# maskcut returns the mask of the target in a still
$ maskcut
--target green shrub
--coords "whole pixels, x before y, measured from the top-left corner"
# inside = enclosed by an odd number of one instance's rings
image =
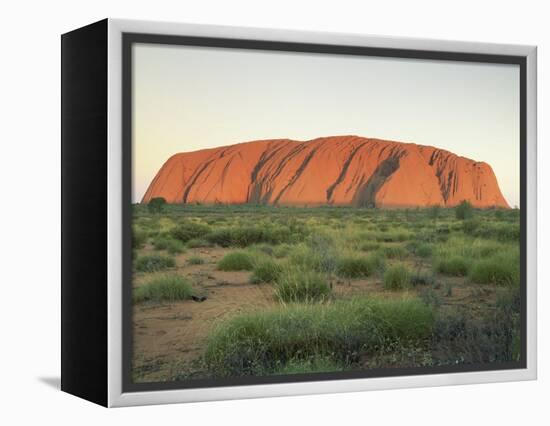
[[[271,225],[265,224],[258,226],[242,226],[227,228],[222,228],[216,229],[207,235],[206,239],[212,243],[225,247],[233,246],[240,247],[247,247],[252,245],[261,243],[274,244],[288,243],[301,238],[304,230],[298,229],[293,233],[290,227],[274,224]]]
[[[186,244],[186,247],[191,248],[195,248],[210,247],[214,245],[205,239],[199,238],[193,238],[189,240],[188,240]]]
[[[484,238],[490,238],[505,242],[508,241],[519,242],[520,236],[520,227],[519,223],[488,223],[481,227],[477,231],[476,236]]]
[[[432,288],[430,287],[426,287],[428,288],[423,288],[419,293],[420,298],[426,305],[431,306],[435,308],[439,308],[442,303],[442,300],[438,293]]]
[[[383,280],[384,284],[384,288],[390,290],[398,290],[410,287],[410,274],[408,270],[405,266],[401,265],[396,265],[387,269],[384,275]]]
[[[385,246],[380,249],[380,251],[384,257],[391,259],[402,259],[406,257],[407,257],[407,251],[404,247],[398,246]]]
[[[412,286],[427,285],[432,285],[435,283],[435,279],[433,275],[426,273],[420,272],[415,273],[411,274],[410,279],[410,283]]]
[[[439,205],[434,205],[428,208],[427,209],[427,217],[432,220],[435,221],[441,216],[442,210],[441,206]]]
[[[469,277],[472,282],[482,284],[493,284],[499,286],[518,286],[520,279],[520,265],[519,256],[512,253],[505,253],[495,255],[489,258],[475,261],[470,271]]]
[[[343,371],[345,368],[341,365],[337,363],[329,357],[313,357],[309,359],[292,359],[278,367],[275,367],[274,371],[270,374],[276,375],[299,374],[319,373],[326,372],[332,372]]]
[[[210,227],[205,224],[193,222],[184,222],[171,229],[170,232],[173,238],[182,242],[185,243],[193,239],[204,238],[210,231]]]
[[[252,270],[254,266],[254,261],[252,253],[241,251],[227,253],[218,263],[218,269],[225,271],[231,271]]]
[[[289,260],[291,264],[306,269],[310,269],[330,275],[334,272],[337,267],[337,253],[332,243],[320,244],[317,242],[314,246],[310,240],[309,244],[302,243],[295,246],[292,249],[289,256]]]
[[[150,200],[147,205],[149,212],[154,214],[157,213],[161,213],[164,209],[166,204],[166,200],[162,197],[155,197]]]
[[[270,259],[265,259],[259,261],[255,264],[251,278],[251,282],[255,284],[264,283],[271,283],[275,282],[281,273],[282,269],[281,265]]]
[[[367,277],[373,274],[377,271],[383,269],[383,261],[382,257],[376,254],[372,254],[368,256],[354,255],[345,256],[338,259],[336,267],[336,272],[338,276],[349,279]]]
[[[187,259],[188,264],[193,265],[200,265],[205,263],[205,260],[202,258],[198,256],[192,256]]]
[[[147,301],[157,303],[166,301],[171,302],[188,299],[192,297],[194,293],[193,288],[186,278],[175,275],[165,275],[167,276],[158,277],[138,287],[133,289],[133,299],[134,303],[139,303]]]
[[[483,223],[480,218],[471,218],[469,219],[465,219],[462,226],[463,232],[467,235],[476,236],[479,229],[479,228],[483,226]]]
[[[456,207],[455,208],[455,214],[457,219],[462,220],[468,219],[472,217],[473,215],[473,208],[470,202],[465,200],[464,200]]]
[[[488,363],[518,361],[520,356],[520,299],[518,287],[504,287],[497,294],[496,309],[487,311],[479,315],[469,317],[465,309],[452,308],[448,309],[440,309],[436,317],[433,329],[433,349],[434,357],[433,361],[439,365],[455,365],[459,363]]]
[[[172,238],[161,235],[156,237],[153,241],[154,248],[157,250],[167,250],[171,254],[179,254],[185,252],[185,247],[181,241],[172,239]]]
[[[160,255],[147,255],[136,258],[138,259],[135,262],[135,267],[136,271],[141,272],[154,272],[163,270],[175,266],[175,260],[171,257],[164,256]]]
[[[209,243],[218,245],[222,247],[227,247],[231,246],[233,242],[233,238],[232,233],[230,228],[220,228],[214,230],[207,234],[205,238]]]
[[[273,256],[277,258],[282,258],[286,257],[290,253],[291,247],[290,245],[286,244],[280,244],[273,247]]]
[[[324,275],[318,272],[313,270],[295,266],[288,266],[281,271],[276,278],[275,293],[280,302],[302,302],[309,303],[326,300],[330,295],[331,290]]]
[[[380,243],[375,242],[371,241],[368,241],[363,243],[359,246],[360,250],[365,251],[372,251],[376,250],[380,247]]]
[[[446,275],[455,276],[467,276],[469,268],[469,263],[464,257],[458,256],[454,256],[449,258],[437,260],[435,266],[435,270],[439,273]]]
[[[291,366],[296,362],[329,357],[335,364],[346,365],[358,362],[362,354],[385,350],[399,344],[418,344],[431,336],[434,315],[432,309],[416,299],[386,300],[356,298],[327,304],[292,304],[265,311],[242,314],[222,323],[209,336],[205,357],[205,361],[210,371],[219,376],[236,376],[269,374]]]
[[[382,232],[376,235],[376,240],[380,242],[401,242],[409,240],[413,235],[411,232],[402,230],[393,230],[395,231]]]
[[[433,247],[429,244],[420,244],[417,248],[415,252],[416,255],[423,258],[427,258],[431,256],[433,252]]]
[[[144,231],[140,229],[134,227],[133,229],[132,236],[132,247],[136,249],[142,248],[143,246],[147,241],[147,232]]]

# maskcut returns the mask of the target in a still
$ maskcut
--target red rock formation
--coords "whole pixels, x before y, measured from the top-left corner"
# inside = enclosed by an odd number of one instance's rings
[[[454,206],[466,199],[476,207],[509,207],[500,190],[494,173],[487,163],[474,161],[433,147],[352,136],[334,136],[302,142],[285,139],[256,141],[174,155],[166,161],[151,183],[142,200],[145,204],[153,197],[163,197],[170,203],[238,204],[242,203],[296,206],[345,205],[395,208],[408,207],[424,207],[432,205]]]

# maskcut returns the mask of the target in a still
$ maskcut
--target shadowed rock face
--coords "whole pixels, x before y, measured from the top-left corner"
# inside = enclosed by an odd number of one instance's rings
[[[142,199],[143,204],[155,197],[163,197],[170,203],[240,204],[244,203],[295,206],[343,205],[392,208],[423,207],[433,205],[454,206],[467,199],[476,207],[509,207],[500,190],[494,173],[487,163],[474,161],[433,147],[352,136],[333,136],[303,142],[285,139],[256,141],[186,153],[179,153],[169,158],[156,175]]]

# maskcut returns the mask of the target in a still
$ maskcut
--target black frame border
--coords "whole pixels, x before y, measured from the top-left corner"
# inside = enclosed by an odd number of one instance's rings
[[[209,388],[263,384],[274,384],[407,376],[527,369],[527,273],[526,269],[527,247],[527,58],[522,56],[472,53],[358,46],[225,38],[136,33],[122,33],[122,145],[123,150],[122,179],[122,217],[123,273],[122,310],[122,392],[130,392]],[[481,364],[466,364],[453,366],[373,369],[372,370],[256,377],[243,377],[165,382],[136,383],[132,381],[133,332],[132,327],[132,258],[131,235],[132,205],[132,86],[132,48],[133,44],[154,44],[273,51],[380,57],[391,58],[519,65],[520,74],[520,135],[520,251],[521,345],[520,360],[516,362]]]

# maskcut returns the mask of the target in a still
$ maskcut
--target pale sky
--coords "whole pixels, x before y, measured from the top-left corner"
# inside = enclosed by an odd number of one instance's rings
[[[519,125],[519,66],[337,55],[143,44],[135,44],[133,48],[133,201],[138,202],[163,163],[173,154],[255,140],[281,138],[307,140],[322,136],[355,135],[435,146],[478,161],[485,161],[492,166],[504,196],[511,206],[519,205]]]

